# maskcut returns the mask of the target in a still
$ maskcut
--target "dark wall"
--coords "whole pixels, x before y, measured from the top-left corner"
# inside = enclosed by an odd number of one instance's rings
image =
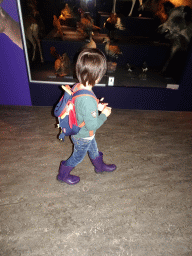
[[[172,111],[192,111],[192,105],[191,100],[192,94],[191,89],[186,91],[182,90],[173,90],[161,88],[137,88],[115,87],[96,87],[93,89],[98,98],[104,97],[106,103],[107,101],[112,108],[125,109],[155,110]],[[31,93],[32,97],[32,104],[36,106],[54,106],[59,100],[63,93],[63,92],[59,85],[47,84],[30,84]]]
[[[28,80],[26,66],[25,64],[24,51],[16,45],[4,34],[0,34],[0,104],[5,105],[31,105],[31,100]],[[16,1],[14,0],[10,0],[8,1],[4,1],[1,5],[4,10],[16,21],[19,21],[18,17]]]

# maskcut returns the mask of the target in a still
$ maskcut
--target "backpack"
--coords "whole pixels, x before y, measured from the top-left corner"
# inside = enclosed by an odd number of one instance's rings
[[[94,98],[97,102],[98,101],[93,92],[83,89],[79,89],[79,84],[75,84],[72,88],[68,85],[62,87],[65,91],[64,95],[62,97],[59,102],[56,106],[54,110],[54,114],[58,119],[58,123],[57,127],[61,130],[59,135],[59,139],[63,141],[64,141],[65,136],[76,135],[85,124],[85,122],[84,122],[79,125],[78,126],[76,117],[75,108],[75,101],[77,97],[85,96],[89,96]]]

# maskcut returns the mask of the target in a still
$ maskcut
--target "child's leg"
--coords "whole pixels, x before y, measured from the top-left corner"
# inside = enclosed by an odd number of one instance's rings
[[[72,136],[72,140],[74,145],[74,150],[72,156],[66,161],[62,161],[59,169],[59,173],[57,177],[58,181],[67,183],[68,184],[73,185],[79,182],[80,180],[81,179],[77,176],[71,175],[70,173],[74,168],[75,166],[81,162],[84,158],[91,143],[91,141],[89,140],[74,138],[76,137]]]
[[[99,156],[99,153],[96,140],[94,139],[96,138],[92,139],[89,147],[88,150],[89,157],[92,159],[94,159]]]
[[[105,171],[106,172],[111,172],[115,170],[116,169],[116,165],[112,164],[108,165],[103,162],[103,153],[98,151],[97,144],[95,138],[91,141],[91,142],[90,146],[88,150],[89,158],[90,156],[91,161],[95,168],[95,172],[97,173],[101,173]]]
[[[65,162],[65,166],[75,167],[77,165],[81,162],[82,162],[84,158],[87,153],[88,150],[91,143],[91,141],[89,140],[84,139],[80,138],[75,138],[73,135],[71,138],[73,142],[74,146],[74,150],[73,153],[69,159]]]

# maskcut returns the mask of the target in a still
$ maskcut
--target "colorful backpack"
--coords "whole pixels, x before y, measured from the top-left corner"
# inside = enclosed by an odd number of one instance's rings
[[[78,126],[76,117],[75,108],[75,99],[78,97],[84,96],[88,96],[92,97],[97,101],[98,101],[93,92],[88,90],[83,89],[79,89],[79,84],[75,84],[72,88],[68,85],[62,87],[65,91],[64,95],[62,97],[59,102],[56,106],[54,110],[54,114],[58,119],[58,123],[57,127],[61,129],[61,133],[59,135],[59,139],[64,141],[65,136],[76,135],[85,124],[85,122],[84,122],[79,125]]]

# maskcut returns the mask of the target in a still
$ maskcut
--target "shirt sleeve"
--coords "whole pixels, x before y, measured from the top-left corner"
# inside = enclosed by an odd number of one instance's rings
[[[94,98],[88,97],[90,98],[85,98],[83,102],[83,117],[85,124],[86,129],[90,131],[96,131],[107,119],[107,118],[105,114],[101,114],[99,115],[97,107],[97,103],[96,103]]]

